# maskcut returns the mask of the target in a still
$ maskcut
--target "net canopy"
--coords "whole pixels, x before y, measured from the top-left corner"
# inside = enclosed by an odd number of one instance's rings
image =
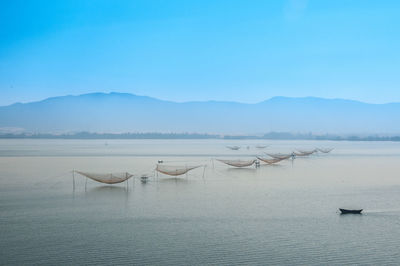
[[[299,150],[293,153],[297,156],[307,156],[312,154],[316,152],[316,150],[306,151]]]
[[[321,148],[317,148],[318,151],[324,153],[328,153],[332,151],[334,149],[332,148],[325,148],[327,149]]]
[[[270,145],[256,145],[256,148],[259,149],[264,149]]]
[[[269,156],[276,159],[287,159],[293,156],[291,155],[293,154],[288,154],[276,153],[265,153]]]
[[[240,148],[240,146],[228,146],[226,147],[232,150],[239,150]]]
[[[285,159],[279,158],[273,158],[271,159],[260,157],[257,156],[258,159],[268,164],[272,164],[277,163],[283,160]]]
[[[191,170],[201,167],[203,167],[203,165],[187,166],[173,166],[169,165],[157,164],[156,168],[155,170],[161,173],[172,176],[177,176],[185,174]]]
[[[74,171],[77,173],[98,182],[108,184],[115,184],[123,182],[127,180],[133,176],[133,175],[127,172],[115,173],[93,173],[78,171]]]
[[[254,164],[256,160],[228,160],[216,159],[219,161],[228,165],[236,167],[245,167],[250,166]]]

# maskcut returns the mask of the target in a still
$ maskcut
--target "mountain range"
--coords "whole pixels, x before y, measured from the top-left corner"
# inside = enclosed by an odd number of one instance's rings
[[[317,134],[396,134],[400,133],[400,103],[372,104],[357,101],[340,99],[328,99],[312,97],[295,98],[285,97],[276,97],[254,104],[248,104],[235,102],[213,101],[186,102],[182,103],[161,100],[154,98],[125,93],[115,93],[93,93],[74,96],[65,96],[49,98],[38,102],[20,103],[0,107],[0,128],[5,129],[18,128],[26,132],[51,133],[59,133],[83,131],[116,133],[125,132],[188,132],[230,134],[260,134],[273,131],[288,132],[309,132]]]

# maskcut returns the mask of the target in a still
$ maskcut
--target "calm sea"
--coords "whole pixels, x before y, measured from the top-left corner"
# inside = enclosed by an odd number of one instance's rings
[[[384,142],[276,141],[168,140],[0,140],[0,265],[100,265],[123,264],[156,265],[232,265],[333,265],[356,264],[387,265],[400,264],[400,143]],[[258,168],[235,169],[212,159],[253,158],[266,152],[289,152],[295,149],[312,149],[316,147],[336,148],[329,154],[319,154],[287,161],[275,166],[262,165]],[[109,186],[97,183],[76,174],[74,191],[72,173],[73,169],[94,172],[129,172],[138,176],[145,174],[153,176],[145,185],[137,178],[121,184]],[[154,176],[154,169],[158,160],[163,160],[164,164],[181,166],[198,164],[206,165],[203,179],[203,168],[199,168],[180,178],[173,178],[163,175]],[[363,215],[339,215],[339,208],[364,208]],[[238,145],[242,148],[237,151],[227,150],[226,145]],[[257,149],[255,145],[267,145],[267,149]]]

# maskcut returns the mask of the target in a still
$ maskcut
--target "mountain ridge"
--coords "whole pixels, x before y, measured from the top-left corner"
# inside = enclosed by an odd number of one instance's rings
[[[92,93],[88,93],[73,95],[72,94],[50,97],[41,100],[28,102],[16,102],[8,105],[4,105],[0,106],[0,108],[15,105],[20,105],[38,103],[45,102],[49,100],[56,100],[60,98],[66,98],[98,96],[117,96],[134,97],[154,100],[173,103],[179,104],[190,103],[235,103],[240,104],[253,105],[271,101],[284,100],[289,100],[287,99],[296,100],[316,100],[337,101],[341,101],[357,103],[375,105],[400,104],[400,102],[376,103],[370,103],[357,100],[341,98],[329,98],[310,96],[297,97],[279,96],[274,96],[259,102],[253,103],[245,103],[237,101],[210,100],[200,101],[202,100],[187,101],[181,102],[161,99],[154,97],[130,93],[114,92],[104,93],[106,92],[94,92]]]
[[[314,97],[290,97],[278,96],[256,103],[245,103],[226,101],[203,101],[177,102],[162,100],[155,98],[127,93],[104,93],[98,92],[79,95],[71,95],[52,97],[39,101],[27,103],[18,103],[0,107],[0,128],[21,128],[27,131],[40,133],[82,131],[105,132],[188,132],[230,134],[256,134],[274,131],[283,132],[303,132],[345,134],[382,134],[400,134],[400,103],[372,104],[353,100],[339,99],[330,99]]]

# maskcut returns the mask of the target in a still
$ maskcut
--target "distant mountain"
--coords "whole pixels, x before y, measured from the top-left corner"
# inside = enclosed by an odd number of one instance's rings
[[[304,132],[342,134],[400,134],[400,103],[378,104],[369,104],[356,101],[337,99],[326,99],[311,97],[299,98],[277,97],[255,104],[213,101],[179,103],[125,93],[92,93],[76,96],[66,96],[51,98],[38,102],[24,103],[18,103],[7,106],[0,107],[0,128],[6,128],[23,129],[30,132],[73,132],[80,131],[103,132],[188,132],[234,134],[260,134],[273,131],[288,132]]]

